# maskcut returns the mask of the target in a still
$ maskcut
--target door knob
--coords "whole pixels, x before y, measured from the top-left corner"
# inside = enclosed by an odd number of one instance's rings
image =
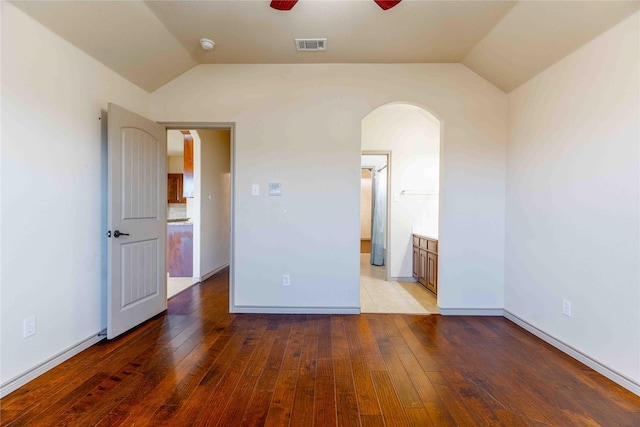
[[[127,233],[123,233],[118,230],[115,230],[114,235],[115,238],[118,238],[120,236],[129,236],[129,234]]]

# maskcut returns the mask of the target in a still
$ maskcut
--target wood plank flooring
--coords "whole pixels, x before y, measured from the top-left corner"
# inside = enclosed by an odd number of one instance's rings
[[[376,314],[356,315],[229,315],[228,310],[228,272],[224,272],[171,298],[168,311],[114,341],[103,341],[43,375],[0,401],[0,424],[9,426],[202,426],[517,426],[640,426],[640,398],[617,385],[502,318],[454,317]]]

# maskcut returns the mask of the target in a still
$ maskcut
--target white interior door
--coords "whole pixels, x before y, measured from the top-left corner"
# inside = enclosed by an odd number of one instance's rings
[[[166,269],[165,265],[167,172],[167,157],[166,130],[163,126],[109,103],[108,116],[108,209],[109,233],[108,246],[109,254],[107,336],[110,340],[166,309]]]

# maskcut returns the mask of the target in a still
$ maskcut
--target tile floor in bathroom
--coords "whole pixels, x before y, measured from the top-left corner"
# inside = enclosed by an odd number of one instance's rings
[[[436,296],[427,290],[417,282],[386,282],[386,267],[372,266],[369,262],[370,254],[361,254],[360,301],[362,313],[396,313],[419,314],[435,314],[439,313]]]
[[[167,275],[167,299],[190,287],[191,286],[196,283],[191,277],[171,277]]]

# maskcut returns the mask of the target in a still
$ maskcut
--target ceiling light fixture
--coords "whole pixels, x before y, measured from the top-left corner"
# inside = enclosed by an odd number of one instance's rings
[[[213,40],[205,38],[203,38],[199,41],[202,48],[203,49],[207,51],[209,51],[213,49],[215,45],[215,43]]]

